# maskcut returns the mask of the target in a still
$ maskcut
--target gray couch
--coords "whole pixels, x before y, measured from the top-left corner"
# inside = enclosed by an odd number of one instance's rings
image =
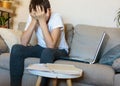
[[[100,64],[99,63],[91,64],[79,62],[63,60],[58,60],[54,62],[56,63],[69,64],[70,64],[74,65],[79,68],[83,69],[84,72],[82,77],[80,78],[74,79],[72,80],[73,84],[73,86],[120,86],[120,74],[115,72],[114,68],[111,66]],[[116,28],[110,28],[94,26],[86,25],[76,25],[73,30],[73,26],[71,24],[67,24],[65,25],[66,29],[66,35],[67,41],[70,47],[72,44],[72,40],[74,33],[74,29],[78,29],[82,28],[87,31],[91,29],[95,29],[98,32],[102,30],[106,32],[109,37],[108,41],[107,39],[105,45],[100,52],[100,55],[98,56],[101,56],[113,47],[118,44],[120,44],[120,29]],[[0,86],[10,86],[9,83],[10,83],[9,70],[9,61],[10,53],[2,53],[0,56]],[[5,29],[7,30],[1,31],[4,29],[0,29],[0,35],[1,33],[4,40],[5,37],[5,39],[5,41],[8,46],[9,50],[11,49],[12,45],[16,43],[20,43],[20,36],[22,33],[21,29],[22,30],[25,24],[24,23],[20,23],[17,31],[15,30]],[[25,70],[23,78],[23,86],[35,86],[36,80],[37,80],[37,76],[31,74],[26,70]],[[30,58],[25,60],[25,67],[26,67],[30,64],[35,63],[39,63],[39,60],[36,58]],[[59,80],[59,86],[66,86],[65,81],[66,80]],[[13,34],[8,35],[11,39],[9,41],[9,38],[7,39],[6,35],[3,35],[6,31]],[[35,38],[33,36],[31,43],[32,44],[34,45],[35,44],[34,41]],[[75,51],[77,50],[73,48],[74,52]],[[50,82],[50,86],[51,85],[52,83]],[[86,45],[88,44],[90,43],[86,43]],[[82,33],[82,32],[83,31],[79,32]],[[88,34],[90,34],[89,31]],[[78,45],[80,44],[79,42]],[[83,40],[82,38],[81,40]],[[13,37],[10,37],[11,36]]]

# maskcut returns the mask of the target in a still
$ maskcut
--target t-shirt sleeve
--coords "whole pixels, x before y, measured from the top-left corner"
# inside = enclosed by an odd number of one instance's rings
[[[64,26],[62,18],[59,14],[55,14],[52,19],[51,21],[51,25],[50,25],[52,29],[59,28],[62,30],[64,29]]]
[[[28,19],[24,30],[28,30],[27,29],[31,21],[31,19],[32,19],[30,15],[29,14]]]

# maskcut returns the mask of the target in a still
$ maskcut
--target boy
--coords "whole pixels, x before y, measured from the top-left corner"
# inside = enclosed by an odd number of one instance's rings
[[[50,4],[48,0],[31,0],[29,7],[29,12],[30,14],[26,25],[25,30],[21,38],[21,44],[17,44],[12,47],[10,58],[10,72],[11,86],[21,86],[23,73],[24,71],[24,60],[29,57],[33,57],[40,58],[40,63],[52,63],[57,59],[62,56],[67,56],[68,54],[68,46],[65,39],[64,28],[64,26],[61,18],[59,14],[55,13],[52,13],[51,10]],[[35,32],[38,40],[38,44],[34,46],[28,46],[28,44],[30,40],[33,33],[34,32]],[[47,78],[43,77],[40,86],[47,86]]]

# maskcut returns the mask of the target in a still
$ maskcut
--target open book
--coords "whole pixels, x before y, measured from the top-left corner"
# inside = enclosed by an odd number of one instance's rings
[[[26,69],[31,70],[35,70],[47,72],[52,72],[64,74],[68,74],[79,75],[82,73],[82,69],[77,68],[73,65],[61,64],[54,64],[48,63],[46,64],[33,64],[27,67]]]

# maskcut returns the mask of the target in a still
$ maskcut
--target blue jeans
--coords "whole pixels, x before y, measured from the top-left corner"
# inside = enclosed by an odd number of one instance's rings
[[[11,82],[10,85],[13,86],[21,86],[23,73],[24,71],[24,60],[29,57],[40,58],[40,63],[52,63],[56,60],[60,58],[58,57],[66,56],[68,55],[66,51],[64,49],[60,50],[61,49],[44,48],[38,45],[34,46],[25,46],[18,44],[17,44],[13,46],[11,51],[10,58],[10,78]],[[47,86],[47,84],[48,78],[43,77],[41,83],[41,85],[39,86]]]

